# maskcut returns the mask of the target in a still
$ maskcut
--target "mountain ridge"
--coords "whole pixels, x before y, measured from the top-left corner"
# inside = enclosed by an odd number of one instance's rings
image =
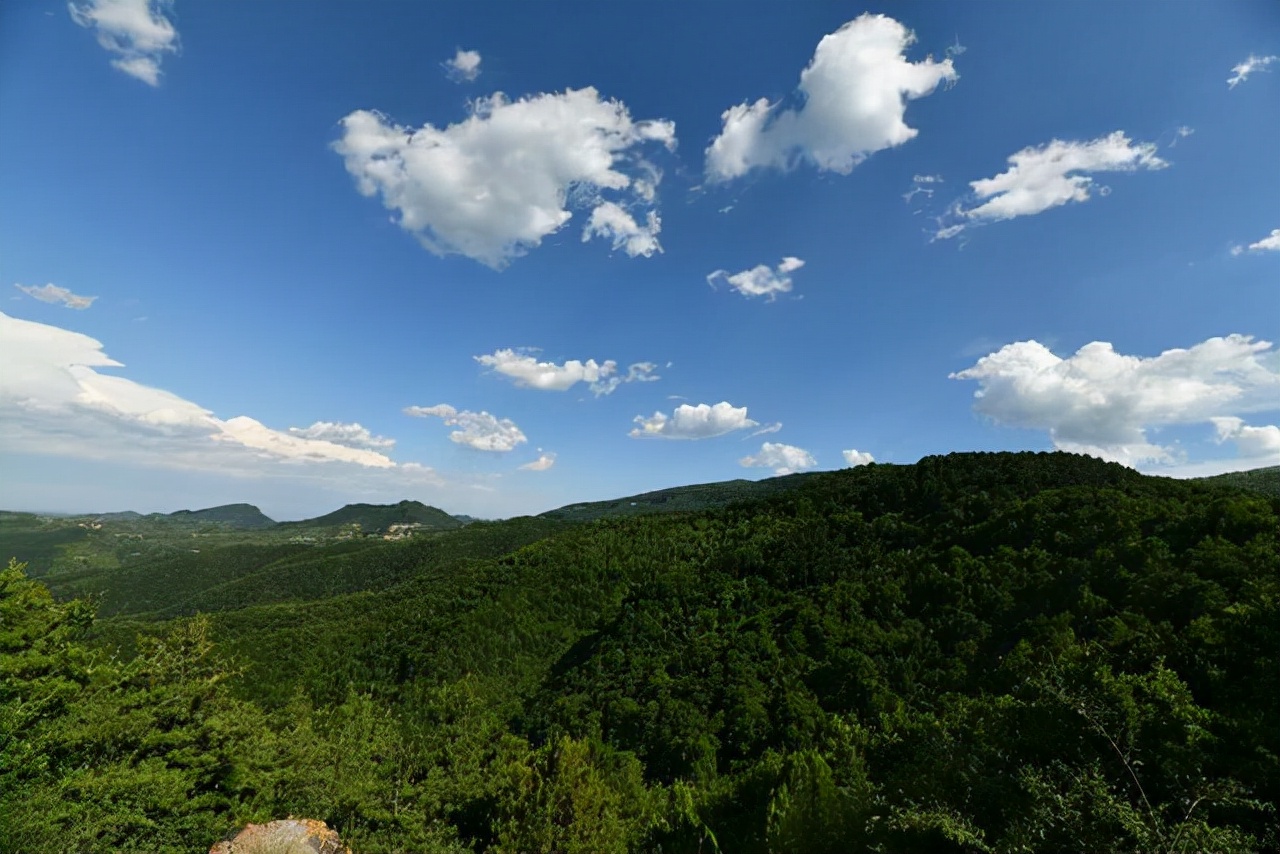
[[[440,509],[415,500],[403,500],[397,503],[384,505],[359,503],[350,503],[330,513],[317,517],[297,521],[277,523],[277,528],[283,530],[313,528],[327,528],[358,524],[362,530],[367,532],[384,531],[394,524],[415,524],[427,530],[451,530],[461,526],[465,523]]]

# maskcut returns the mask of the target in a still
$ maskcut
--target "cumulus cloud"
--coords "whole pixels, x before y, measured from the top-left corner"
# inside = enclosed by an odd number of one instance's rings
[[[187,468],[226,473],[257,474],[266,463],[348,463],[362,468],[395,469],[397,463],[374,450],[349,447],[329,441],[274,430],[245,415],[223,421],[203,407],[170,392],[100,371],[124,366],[104,353],[103,345],[91,337],[49,325],[16,319],[0,313],[0,362],[7,367],[0,376],[0,450],[139,462],[153,466]]]
[[[598,364],[593,358],[586,361],[568,360],[562,364],[538,361],[532,354],[512,349],[500,349],[491,354],[474,357],[477,362],[513,379],[517,386],[553,391],[564,391],[581,382],[585,382],[597,397],[610,394],[622,384],[633,382],[648,382],[660,379],[655,373],[657,365],[651,362],[640,362],[632,364],[625,375],[619,375],[617,362],[610,359]]]
[[[83,310],[89,308],[97,298],[96,296],[83,296],[77,295],[65,288],[50,283],[42,286],[26,286],[15,283],[15,287],[36,299],[48,303],[60,303],[70,309]]]
[[[594,87],[510,100],[501,93],[474,101],[465,120],[440,129],[428,123],[416,129],[398,125],[377,112],[358,110],[342,119],[343,136],[334,145],[364,196],[380,196],[398,224],[436,255],[461,254],[499,270],[566,224],[574,216],[570,209],[592,210],[587,232],[608,237],[629,253],[645,255],[658,251],[656,211],[647,211],[642,227],[627,210],[651,202],[659,173],[640,153],[649,142],[675,148],[675,124],[665,120],[634,121],[622,102],[602,99]]]
[[[111,65],[125,73],[154,87],[159,84],[161,62],[165,54],[178,52],[179,38],[176,29],[164,13],[172,4],[167,0],[90,0],[82,4],[70,3],[68,7],[72,18],[79,25],[94,31],[101,46],[115,56]]]
[[[788,444],[764,442],[758,454],[746,456],[739,460],[739,464],[744,467],[755,467],[772,468],[775,475],[781,476],[807,470],[815,467],[818,463],[808,451]]]
[[[1230,416],[1210,418],[1216,432],[1216,441],[1220,443],[1230,440],[1234,441],[1242,456],[1246,458],[1257,459],[1271,465],[1280,464],[1280,426],[1272,425],[1257,427],[1246,425],[1242,418]]]
[[[1232,68],[1233,75],[1227,80],[1229,88],[1233,89],[1240,83],[1245,81],[1255,71],[1267,71],[1269,65],[1280,60],[1280,56],[1273,55],[1261,57],[1251,54],[1242,62]]]
[[[405,413],[417,417],[440,417],[446,426],[460,427],[448,435],[451,441],[480,451],[495,452],[509,452],[528,439],[511,419],[499,419],[486,412],[460,411],[448,404],[440,404],[430,407],[412,406],[405,409]]]
[[[541,453],[537,459],[519,466],[519,470],[542,472],[548,470],[553,467],[556,457],[555,453],[548,452],[546,453]]]
[[[917,63],[906,60],[905,51],[915,40],[915,35],[898,21],[882,15],[864,14],[821,39],[808,66],[802,71],[798,91],[799,106],[787,108],[764,99],[731,107],[722,114],[722,130],[706,150],[706,171],[710,181],[728,181],[757,168],[791,169],[799,160],[812,163],[817,169],[846,174],[872,153],[908,142],[919,133],[904,122],[907,101],[929,95],[943,82],[958,79],[950,57],[938,62],[929,57]]]
[[[648,211],[645,224],[641,225],[625,210],[614,202],[603,202],[594,208],[582,235],[583,243],[597,236],[612,239],[612,249],[625,251],[629,257],[649,257],[662,250],[656,235],[661,231],[661,220],[655,211]]]
[[[791,291],[793,283],[790,274],[804,266],[805,262],[797,257],[785,256],[775,269],[762,264],[750,269],[731,274],[726,270],[718,269],[706,277],[708,284],[715,288],[718,281],[723,280],[740,293],[748,297],[765,296],[769,302],[775,300],[778,294]]]
[[[1088,454],[1132,466],[1142,463],[1176,463],[1176,449],[1151,442],[1147,432],[1171,425],[1210,423],[1242,414],[1276,409],[1280,398],[1280,356],[1269,343],[1238,335],[1208,339],[1187,349],[1171,349],[1153,357],[1121,355],[1107,342],[1091,342],[1064,360],[1036,341],[1015,342],[981,358],[973,367],[950,375],[952,379],[977,381],[974,410],[998,423],[1018,427],[1047,430],[1055,448]]]
[[[1280,229],[1274,229],[1269,235],[1247,246],[1239,245],[1232,247],[1231,253],[1237,256],[1242,254],[1247,251],[1252,252],[1262,252],[1271,251],[1280,252]]]
[[[723,435],[738,430],[758,426],[758,422],[748,419],[746,407],[736,408],[724,401],[713,405],[701,404],[695,405],[681,404],[670,417],[661,412],[655,412],[652,417],[636,416],[634,420],[639,426],[631,430],[629,435],[634,438],[654,437],[672,439],[704,439]]]
[[[842,454],[846,462],[849,467],[856,467],[866,465],[874,462],[874,458],[872,454],[865,452],[861,452],[856,449],[842,450]]]
[[[292,435],[304,439],[324,441],[343,446],[373,450],[389,450],[396,444],[394,439],[374,435],[359,423],[348,423],[317,421],[307,428],[290,427],[288,432]]]
[[[477,51],[458,48],[453,58],[443,63],[448,77],[455,82],[470,82],[476,80],[481,73],[480,68],[482,59],[481,54]]]
[[[1105,196],[1107,189],[1096,185],[1091,175],[1100,172],[1132,172],[1140,169],[1153,170],[1166,167],[1169,163],[1156,156],[1156,146],[1151,143],[1135,143],[1120,130],[1087,142],[1054,140],[1046,144],[1023,149],[1008,158],[1009,168],[998,176],[969,182],[978,204],[967,208],[958,202],[949,214],[949,224],[939,230],[934,237],[944,239],[957,235],[970,223],[994,222],[1035,214],[1072,202],[1084,202],[1091,198],[1094,191]]]

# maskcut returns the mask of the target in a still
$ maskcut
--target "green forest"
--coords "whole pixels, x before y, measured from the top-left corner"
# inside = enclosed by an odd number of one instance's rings
[[[766,488],[692,492],[666,507],[579,505],[580,510],[427,531],[396,542],[373,537],[302,541],[274,530],[184,529],[163,542],[135,532],[40,530],[33,516],[0,518],[0,542],[14,559],[0,574],[0,852],[200,852],[246,823],[296,816],[325,820],[357,854],[401,852],[759,854],[782,852],[1280,852],[1280,501],[1274,476],[1191,482],[1148,477],[1118,465],[1071,454],[960,454],[787,478]]]

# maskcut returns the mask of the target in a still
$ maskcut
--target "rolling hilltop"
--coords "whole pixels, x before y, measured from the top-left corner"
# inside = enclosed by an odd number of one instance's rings
[[[1246,471],[1229,473],[1200,479],[1204,482],[1236,487],[1264,493],[1274,496],[1280,496],[1280,465]]]
[[[183,510],[168,514],[166,518],[179,522],[186,522],[198,524],[207,523],[217,524],[240,530],[252,530],[272,527],[278,523],[264,515],[255,505],[240,503],[193,511]]]
[[[131,511],[75,516],[54,516],[0,511],[0,554],[25,562],[30,576],[58,576],[55,585],[118,571],[170,565],[181,575],[184,560],[217,567],[221,558],[213,553],[223,549],[284,544],[319,545],[339,537],[380,536],[394,525],[404,526],[395,536],[434,535],[468,523],[413,500],[390,505],[352,504],[324,516],[298,522],[276,523],[251,504],[233,504],[198,510],[143,514]],[[230,560],[231,565],[240,566],[239,557]]]
[[[424,530],[441,531],[454,529],[462,526],[464,522],[434,507],[425,505],[420,502],[407,500],[391,505],[349,504],[338,510],[322,516],[302,521],[279,523],[278,528],[282,530],[309,528],[328,528],[359,525],[361,530],[372,532],[386,531],[392,524],[416,524]]]
[[[545,518],[572,521],[586,521],[607,517],[639,515],[657,512],[699,511],[725,506],[733,502],[764,497],[777,492],[793,489],[815,474],[796,474],[757,481],[738,479],[729,481],[670,488],[611,500],[571,504],[539,515]]]

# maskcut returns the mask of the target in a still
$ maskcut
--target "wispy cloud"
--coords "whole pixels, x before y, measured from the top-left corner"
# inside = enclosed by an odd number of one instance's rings
[[[344,446],[374,450],[388,450],[394,447],[396,443],[394,439],[374,435],[359,423],[347,423],[318,421],[306,428],[290,427],[289,434],[306,439],[325,441]]]
[[[508,419],[499,419],[487,412],[460,411],[448,404],[438,404],[430,407],[410,406],[403,411],[407,414],[416,417],[440,417],[445,425],[461,428],[449,433],[450,440],[478,451],[505,453],[526,442],[527,438],[515,423]]]
[[[1233,75],[1226,80],[1229,88],[1233,89],[1239,84],[1246,81],[1251,74],[1258,71],[1267,71],[1270,64],[1280,61],[1280,56],[1273,55],[1265,56],[1257,56],[1251,54],[1242,62],[1232,68]]]
[[[83,310],[89,308],[97,298],[96,296],[83,296],[75,294],[68,289],[50,283],[42,286],[26,286],[15,283],[15,287],[36,299],[48,303],[59,303],[70,309]]]
[[[125,367],[104,352],[102,344],[91,337],[49,325],[0,315],[0,382],[0,450],[133,463],[156,468],[174,468],[253,477],[275,474],[324,471],[331,476],[351,476],[354,471],[377,470],[404,475],[414,482],[439,481],[429,467],[400,465],[378,450],[337,443],[329,439],[276,430],[247,415],[223,419],[198,404],[165,390],[144,385],[105,370]]]
[[[909,204],[916,195],[923,195],[927,198],[932,198],[936,190],[936,185],[943,182],[942,176],[936,175],[924,175],[918,174],[913,177],[912,188],[903,196],[904,202]]]
[[[750,269],[730,274],[727,270],[719,269],[706,276],[706,282],[714,288],[719,281],[724,281],[732,288],[747,297],[765,296],[770,303],[775,300],[778,294],[790,292],[793,286],[791,274],[805,265],[804,261],[798,257],[786,256],[774,269],[762,264]]]
[[[783,426],[782,422],[775,422],[754,431],[743,439],[754,438],[763,435],[771,434],[779,432]]]
[[[970,225],[1000,221],[1037,214],[1062,205],[1088,201],[1093,194],[1106,195],[1110,190],[1095,183],[1091,175],[1104,172],[1127,172],[1164,169],[1169,164],[1157,156],[1155,144],[1133,142],[1120,130],[1089,141],[1053,140],[1047,144],[1025,148],[1008,157],[1008,170],[993,177],[971,181],[970,185],[977,203],[970,207],[956,203],[936,234],[935,239],[946,239],[957,235]]]
[[[557,456],[554,452],[545,452],[540,454],[537,459],[519,466],[519,470],[540,472],[548,470],[553,467]]]
[[[179,38],[176,29],[164,13],[173,4],[168,0],[89,0],[82,4],[70,3],[68,7],[73,20],[81,26],[94,31],[101,46],[115,56],[111,65],[125,73],[154,87],[158,86],[161,73],[160,65],[165,54],[178,52]]]
[[[616,203],[607,201],[601,203],[594,208],[582,235],[582,241],[586,242],[594,237],[603,237],[612,240],[612,249],[624,251],[629,257],[649,257],[662,251],[657,235],[661,230],[661,220],[656,211],[648,210],[644,226],[639,224],[630,213]]]

